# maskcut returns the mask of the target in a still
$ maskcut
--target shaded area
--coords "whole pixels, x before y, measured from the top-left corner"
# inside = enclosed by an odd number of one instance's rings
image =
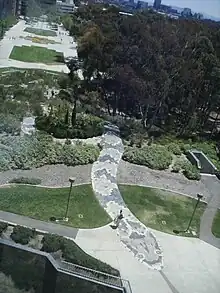
[[[24,46],[20,47],[18,46],[14,46],[10,55],[9,58],[12,59],[24,62],[28,62],[39,63],[49,64],[64,63],[64,58],[63,53],[58,52],[54,50],[51,50],[46,48],[35,46]]]
[[[69,188],[45,188],[20,185],[22,186],[14,186],[2,187],[0,190],[1,195],[0,208],[1,210],[31,217],[37,219],[47,221],[52,217],[60,218],[64,218],[67,202]],[[92,189],[90,185],[73,186],[71,194],[68,215],[70,221],[64,224],[74,227],[87,228],[93,228],[103,226],[110,222],[110,218],[104,210],[99,204],[93,193]]]

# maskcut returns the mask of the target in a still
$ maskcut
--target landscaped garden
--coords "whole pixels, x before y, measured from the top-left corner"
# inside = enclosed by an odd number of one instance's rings
[[[34,46],[24,46],[20,47],[18,46],[14,46],[10,55],[9,58],[12,59],[25,62],[42,63],[47,64],[51,64],[64,63],[64,58],[63,53],[62,53],[42,47]]]
[[[46,188],[21,185],[12,185],[10,186],[0,188],[1,197],[0,206],[0,210],[6,211],[23,215],[45,221],[49,221],[51,217],[60,218],[65,217],[69,188]],[[111,220],[104,210],[99,204],[94,194],[90,185],[83,185],[79,186],[74,186],[72,189],[68,213],[69,221],[65,224],[73,227],[88,228],[93,228],[103,226],[110,222]]]
[[[59,42],[56,42],[56,41],[45,38],[39,37],[35,37],[27,36],[25,37],[21,37],[19,38],[23,38],[23,39],[31,41],[35,43],[46,44],[59,44]]]
[[[184,231],[187,227],[197,200],[195,199],[178,194],[158,189],[138,186],[120,185],[119,188],[126,204],[133,214],[144,224],[148,227],[170,234],[174,234],[173,230]],[[194,232],[198,238],[199,232],[200,222],[200,218],[205,210],[206,204],[202,202],[200,202],[195,214],[194,218],[192,222],[190,230]],[[183,236],[193,236],[193,234],[182,233]],[[218,220],[218,225],[220,225],[220,217]]]
[[[38,29],[36,28],[28,27],[23,31],[30,33],[43,36],[57,36],[56,32],[51,30]]]
[[[67,143],[63,145],[57,142],[54,142],[52,137],[44,134],[37,133],[30,136],[26,136],[22,137],[18,136],[4,136],[0,137],[0,171],[5,171],[11,169],[22,169],[27,170],[36,167],[40,167],[45,165],[62,164],[69,166],[83,165],[90,164],[96,161],[98,157],[99,153],[99,147],[92,145],[79,143],[75,145],[70,145],[67,140]]]

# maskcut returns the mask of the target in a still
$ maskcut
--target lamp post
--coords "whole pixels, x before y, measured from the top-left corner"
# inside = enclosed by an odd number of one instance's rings
[[[173,230],[174,233],[177,234],[182,233],[180,232],[184,233],[188,232],[190,227],[196,211],[198,205],[200,201],[203,197],[201,194],[197,194],[197,201],[196,203],[192,214],[188,225],[186,229],[182,231],[177,230]]]
[[[68,216],[68,212],[70,199],[71,192],[73,183],[75,182],[75,178],[74,177],[70,177],[69,179],[70,185],[68,197],[66,210],[65,215],[65,217],[62,219],[67,222],[68,221],[68,217],[67,216]]]

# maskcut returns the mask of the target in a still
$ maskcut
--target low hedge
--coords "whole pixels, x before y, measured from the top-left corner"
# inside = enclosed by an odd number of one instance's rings
[[[42,250],[47,252],[50,253],[60,250],[62,251],[62,257],[63,257],[65,261],[73,263],[77,265],[78,265],[86,267],[109,274],[117,276],[121,276],[120,275],[119,271],[113,268],[109,265],[96,259],[91,256],[87,254],[73,241],[57,235],[53,234],[47,234],[43,237],[42,242],[43,245]]]
[[[183,174],[189,179],[192,180],[199,180],[201,179],[201,175],[199,171],[196,166],[193,165],[189,162],[187,162],[184,166]]]
[[[124,160],[135,164],[144,165],[148,167],[153,169],[162,170],[167,169],[172,162],[172,156],[171,152],[168,151],[166,147],[157,145],[152,145],[145,147],[141,148],[131,147],[127,147],[124,152],[123,157]]]
[[[4,150],[0,151],[0,172],[5,171],[11,169],[20,169],[27,170],[33,168],[37,168],[45,165],[62,164],[71,165],[69,166],[82,165],[92,163],[97,160],[100,151],[98,146],[83,144],[70,145],[68,144],[62,145],[58,142],[54,142],[51,136],[39,133],[36,133],[31,136],[17,137],[8,137],[0,138],[0,144],[5,146]]]
[[[37,185],[41,184],[41,179],[37,178],[20,177],[19,177],[18,178],[14,178],[9,181],[9,183],[24,184]]]
[[[176,155],[181,155],[182,153],[181,147],[177,144],[175,143],[171,143],[167,145],[168,150],[172,153]]]
[[[8,227],[8,223],[4,222],[0,222],[0,237],[1,235]]]
[[[34,229],[27,228],[22,226],[17,225],[19,226],[15,226],[11,235],[11,239],[17,243],[23,244],[24,245],[28,244],[32,237],[33,238],[34,238],[36,234]]]

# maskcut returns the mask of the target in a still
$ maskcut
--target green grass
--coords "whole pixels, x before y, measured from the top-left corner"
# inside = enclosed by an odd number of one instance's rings
[[[65,213],[69,189],[67,188],[44,188],[38,187],[19,185],[15,186],[4,187],[0,188],[0,194],[1,198],[0,203],[0,210],[6,211],[30,217],[41,220],[48,221],[51,216],[58,218],[64,217]],[[68,215],[69,219],[67,225],[75,227],[86,228],[93,228],[105,225],[111,221],[109,217],[102,207],[99,204],[93,193],[92,189],[90,185],[82,185],[80,186],[73,187],[71,195]]]
[[[64,58],[63,53],[57,52],[54,50],[50,50],[46,48],[35,46],[21,46],[23,47],[14,46],[9,58],[25,62],[43,63],[48,64],[64,63]]]
[[[220,210],[218,210],[215,216],[212,226],[212,233],[213,233],[215,237],[220,238]]]
[[[28,27],[23,31],[30,33],[31,33],[42,36],[57,36],[57,33],[53,31],[50,30],[38,29],[30,27]]]
[[[194,208],[196,200],[189,197],[184,196],[158,189],[149,188],[145,187],[135,186],[120,185],[120,190],[123,197],[128,207],[136,216],[139,220],[147,226],[154,229],[171,234],[175,234],[173,232],[174,229],[182,231],[186,229]],[[200,202],[195,215],[191,226],[191,230],[195,231],[198,235],[200,223],[200,218],[204,211],[206,204],[202,202]],[[193,236],[190,234],[186,234],[183,236]]]

